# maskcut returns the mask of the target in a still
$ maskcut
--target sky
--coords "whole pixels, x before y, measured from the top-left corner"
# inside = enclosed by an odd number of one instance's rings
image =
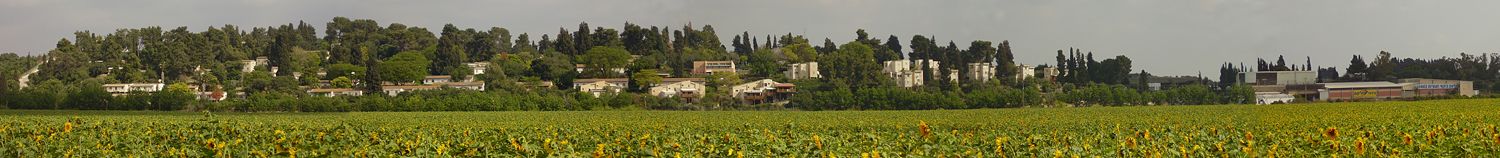
[[[505,27],[515,34],[555,34],[559,28],[576,29],[579,22],[588,22],[591,27],[620,28],[625,22],[679,28],[687,24],[713,26],[726,44],[736,34],[746,31],[758,37],[773,34],[802,34],[815,41],[827,38],[841,44],[855,38],[854,30],[861,28],[881,39],[896,34],[906,46],[913,35],[933,37],[940,41],[952,41],[964,49],[971,40],[1010,41],[1019,64],[1054,64],[1057,51],[1075,47],[1094,53],[1098,59],[1124,54],[1134,60],[1134,68],[1158,75],[1217,75],[1217,67],[1224,62],[1255,64],[1256,57],[1274,61],[1278,54],[1299,65],[1309,58],[1319,67],[1345,67],[1353,55],[1373,56],[1383,50],[1401,58],[1436,58],[1464,53],[1500,53],[1500,8],[1500,0],[1452,0],[1430,1],[1394,0],[981,0],[549,0],[443,0],[425,1],[361,0],[0,0],[0,52],[35,54],[48,52],[60,38],[71,38],[74,31],[90,31],[103,35],[116,29],[155,26],[170,28],[185,26],[196,32],[211,26],[230,24],[246,28],[271,26],[306,21],[322,32],[324,24],[337,16],[424,27],[438,33],[445,23],[464,28]]]

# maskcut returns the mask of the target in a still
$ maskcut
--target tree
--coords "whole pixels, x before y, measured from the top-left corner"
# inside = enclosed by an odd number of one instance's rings
[[[896,53],[897,56],[900,57],[904,54],[903,49],[898,37],[894,35],[892,35],[888,37],[886,42],[884,46],[891,51]]]
[[[353,81],[348,77],[340,76],[330,81],[331,86],[335,88],[349,88],[353,87]]]
[[[430,63],[432,64],[430,74],[448,74],[459,67],[463,67],[467,57],[464,47],[465,44],[469,38],[467,34],[463,32],[451,24],[446,24],[443,29],[442,35],[438,42],[437,48],[435,54],[435,59]]]
[[[382,81],[388,81],[396,83],[410,83],[422,80],[428,73],[427,68],[430,62],[421,52],[411,51],[399,53],[398,54],[380,63],[378,72],[380,75]]]
[[[537,46],[532,44],[529,38],[529,34],[525,33],[521,33],[516,39],[514,43],[513,48],[510,48],[515,52],[524,52],[541,53],[537,50]]]
[[[758,49],[753,51],[753,53],[749,54],[747,61],[745,65],[747,67],[751,70],[751,76],[760,77],[769,77],[776,74],[782,65],[776,58],[774,53],[768,49]]]
[[[553,81],[560,88],[566,89],[571,87],[572,80],[577,74],[575,67],[569,56],[556,52],[551,52],[546,54],[541,58],[531,62],[532,75],[536,76],[544,80]]]
[[[645,70],[636,71],[630,78],[631,81],[635,88],[639,92],[643,92],[663,81],[662,80],[662,77],[657,75],[659,73],[654,69],[647,69]]]
[[[739,74],[734,72],[722,72],[718,73],[714,73],[709,75],[706,80],[706,86],[715,87],[723,87],[732,86],[741,83],[741,78]]]
[[[576,61],[586,66],[584,76],[597,77],[611,77],[620,75],[615,72],[616,69],[622,69],[629,64],[629,61],[631,57],[629,52],[624,50],[623,48],[613,47],[598,46],[590,49],[584,54],[577,57]]]
[[[789,62],[796,63],[810,62],[814,61],[818,61],[819,56],[819,52],[811,47],[810,45],[803,43],[794,44],[782,47],[782,52]]]
[[[995,73],[998,79],[1006,79],[1015,78],[1018,74],[1020,68],[1015,63],[1015,57],[1012,51],[1008,41],[1003,41],[996,46],[997,51],[994,58],[996,65],[995,64],[996,69],[997,69]]]
[[[69,109],[80,109],[97,110],[110,109],[110,103],[111,95],[97,82],[84,82],[78,86],[76,91],[68,94],[64,104]]]
[[[832,78],[845,80],[852,86],[859,87],[874,86],[880,84],[878,79],[882,78],[879,71],[881,66],[875,62],[873,51],[870,47],[858,42],[849,42],[839,47],[839,50],[829,54],[819,59],[820,65],[826,65],[827,69],[820,69],[821,73],[827,77]]]
[[[195,97],[188,85],[181,83],[176,83],[166,87],[166,89],[155,94],[152,100],[153,109],[166,111],[184,109]]]
[[[326,72],[325,79],[329,79],[342,77],[346,77],[351,79],[356,78],[364,78],[364,74],[366,73],[366,68],[361,66],[351,64],[343,63],[331,65],[328,71]]]
[[[1344,78],[1355,81],[1363,81],[1367,79],[1365,77],[1368,72],[1368,66],[1360,56],[1354,55],[1351,60],[1348,68],[1347,66],[1345,73]]]
[[[1389,52],[1385,51],[1381,51],[1377,56],[1377,58],[1370,62],[1369,68],[1366,72],[1366,80],[1377,80],[1381,81],[1388,80],[1392,80],[1396,78],[1395,73],[1394,73],[1397,66],[1395,63],[1396,61]]]

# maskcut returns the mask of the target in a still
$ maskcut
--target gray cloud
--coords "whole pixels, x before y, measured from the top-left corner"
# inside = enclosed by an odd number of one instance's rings
[[[581,0],[491,1],[465,0],[435,1],[355,0],[239,0],[205,1],[180,0],[139,1],[6,0],[0,3],[0,52],[36,53],[47,52],[59,38],[71,38],[74,31],[87,30],[103,34],[121,28],[188,26],[193,30],[202,30],[209,26],[232,24],[244,27],[259,27],[306,21],[319,27],[335,16],[372,19],[385,23],[394,22],[436,29],[447,22],[462,27],[488,28],[494,26],[506,27],[516,33],[555,34],[559,27],[574,29],[579,22],[587,20],[592,26],[619,27],[625,22],[678,28],[688,23],[713,25],[725,40],[742,30],[757,35],[795,33],[817,40],[847,41],[854,38],[854,29],[863,28],[880,38],[894,34],[905,40],[916,34],[933,36],[942,41],[954,41],[963,47],[971,40],[1011,40],[1021,64],[1050,64],[1057,50],[1075,47],[1095,52],[1097,56],[1129,55],[1135,61],[1137,69],[1145,69],[1155,74],[1193,75],[1200,71],[1213,76],[1218,64],[1226,61],[1252,63],[1256,57],[1271,58],[1284,54],[1294,63],[1302,63],[1305,57],[1312,57],[1316,66],[1344,66],[1352,54],[1372,55],[1381,50],[1392,51],[1396,56],[1431,58],[1455,55],[1460,52],[1487,53],[1500,51],[1500,23],[1493,20],[1500,12],[1489,7],[1500,6],[1500,1],[1468,0],[1438,1],[1354,0],[1303,1],[1297,0],[1116,0],[1094,1],[1064,0],[972,1],[830,0],[758,0],[752,1],[674,0],[588,1]]]

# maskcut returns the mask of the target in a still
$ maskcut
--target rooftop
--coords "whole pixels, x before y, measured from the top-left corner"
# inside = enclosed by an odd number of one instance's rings
[[[1382,82],[1348,82],[1326,83],[1319,83],[1325,85],[1323,86],[1330,89],[1349,88],[1370,88],[1393,87],[1400,87],[1404,85],[1389,82],[1385,82],[1381,81]]]

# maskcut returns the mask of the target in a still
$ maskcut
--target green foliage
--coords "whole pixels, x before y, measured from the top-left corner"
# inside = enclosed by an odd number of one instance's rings
[[[744,66],[750,70],[749,76],[763,78],[774,76],[778,76],[779,70],[783,67],[782,60],[777,59],[775,54],[770,49],[761,49],[751,52],[748,56]]]
[[[77,85],[77,91],[68,93],[67,98],[64,104],[64,108],[69,109],[81,109],[96,110],[111,109],[109,106],[112,99],[109,92],[108,92],[97,82],[84,82],[83,84]]]
[[[734,72],[720,72],[718,73],[714,73],[709,75],[705,77],[706,81],[706,86],[713,87],[727,87],[736,85],[742,83],[742,80],[739,74]]]
[[[799,43],[782,47],[781,50],[782,54],[786,57],[786,60],[792,63],[799,63],[808,62],[819,61],[819,52],[811,47],[809,44],[803,43]]]
[[[419,81],[428,75],[427,67],[431,62],[420,52],[409,51],[400,53],[380,63],[379,69],[377,70],[381,75],[381,80],[399,83],[411,83]]]
[[[350,78],[346,77],[339,77],[330,81],[331,86],[335,88],[352,88],[354,83]]]
[[[855,42],[850,42],[840,46],[839,50],[829,54],[819,59],[819,64],[824,67],[819,69],[825,77],[833,79],[840,79],[845,81],[852,86],[859,87],[867,87],[879,85],[883,77],[880,71],[882,66],[876,62],[871,48],[863,44]]]
[[[657,76],[658,72],[654,69],[649,69],[645,70],[641,70],[634,73],[630,78],[630,80],[634,86],[637,92],[643,92],[647,90],[651,87],[656,85],[662,82],[662,77],[658,75]]]
[[[623,48],[613,47],[597,46],[590,49],[584,54],[577,57],[578,64],[582,64],[587,67],[583,72],[582,76],[597,78],[618,77],[623,76],[613,70],[617,69],[623,69],[628,65],[631,57],[629,52],[625,51]]]
[[[154,94],[154,98],[151,102],[153,106],[151,109],[156,110],[170,111],[171,110],[178,110],[188,106],[191,102],[195,100],[196,96],[187,84],[179,83],[169,85],[161,91]]]
[[[350,64],[344,63],[340,63],[331,65],[324,79],[332,79],[341,77],[352,78],[350,79],[365,78],[366,67]]]

